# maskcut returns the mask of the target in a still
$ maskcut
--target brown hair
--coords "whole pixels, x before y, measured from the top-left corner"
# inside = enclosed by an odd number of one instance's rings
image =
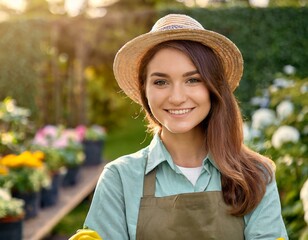
[[[139,86],[143,108],[145,109],[147,118],[149,121],[149,130],[161,128],[160,123],[154,118],[149,107],[145,93],[145,86],[147,66],[157,51],[163,48],[174,48],[179,50],[189,56],[204,80],[207,87],[210,93],[211,105],[211,109],[208,115],[201,124],[204,130],[206,146],[218,167],[221,173],[221,177],[223,197],[226,204],[231,205],[230,214],[237,216],[242,216],[248,213],[254,209],[262,199],[265,193],[266,186],[272,179],[273,175],[271,165],[271,161],[265,157],[251,150],[243,144],[242,119],[238,104],[225,78],[223,66],[220,60],[212,49],[198,42],[181,40],[175,40],[162,43],[153,48],[144,56],[139,69]]]

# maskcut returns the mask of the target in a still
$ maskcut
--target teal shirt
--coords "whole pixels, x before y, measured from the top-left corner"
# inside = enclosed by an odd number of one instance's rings
[[[144,175],[156,167],[158,167],[156,178],[156,185],[155,196],[159,197],[183,193],[210,191],[221,191],[221,176],[213,161],[208,157],[204,158],[202,172],[194,187],[189,180],[185,177],[173,162],[170,155],[161,141],[158,135],[155,135],[149,146],[133,154],[120,157],[106,165],[98,181],[90,208],[85,221],[84,225],[89,228],[98,232],[101,237],[105,240],[135,240],[140,200],[142,196]],[[281,207],[276,182],[272,181],[267,187],[266,192],[262,200],[255,210],[244,216],[245,227],[244,234],[246,240],[260,239],[265,240],[274,240],[280,237],[288,239],[285,227],[281,215]],[[145,169],[146,159],[149,160]]]

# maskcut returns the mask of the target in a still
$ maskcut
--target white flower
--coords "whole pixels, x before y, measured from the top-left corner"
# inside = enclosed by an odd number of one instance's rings
[[[290,166],[293,162],[293,158],[289,155],[285,155],[281,157],[281,161],[288,166]]]
[[[277,113],[279,119],[282,120],[286,118],[292,114],[294,110],[294,106],[292,102],[288,100],[285,100],[283,101],[278,105],[276,109]]]
[[[252,127],[255,129],[263,129],[263,128],[275,123],[276,122],[276,118],[275,113],[273,110],[265,108],[261,108],[261,109],[256,110],[252,116]]]
[[[274,133],[271,140],[272,142],[272,144],[276,149],[281,147],[284,143],[290,142],[294,142],[295,143],[299,141],[300,135],[299,131],[295,128],[291,126],[289,126],[283,125],[285,126],[280,126]]]
[[[11,195],[10,194],[6,189],[0,188],[0,199],[2,199],[6,201],[10,201],[11,199]]]
[[[291,65],[287,65],[283,67],[284,74],[285,73],[289,75],[291,75],[295,74],[296,70],[296,68]]]
[[[249,2],[251,6],[263,8],[268,6],[269,2],[269,0],[249,0]]]
[[[300,192],[300,197],[303,203],[304,212],[305,212],[304,218],[307,224],[308,224],[308,179],[307,179],[304,184]]]
[[[267,107],[269,103],[269,98],[265,96],[263,97],[253,97],[250,102],[252,102],[250,103],[254,106],[264,107]]]
[[[243,125],[243,133],[244,141],[249,141],[250,139],[250,132],[249,127],[247,122],[244,122]]]
[[[243,131],[244,141],[247,142],[248,142],[256,138],[259,138],[261,135],[261,131],[257,129],[255,129],[251,127],[250,127],[248,122],[244,122],[243,125]]]
[[[5,132],[1,134],[0,135],[0,142],[5,145],[7,145],[12,144],[15,138],[13,133],[11,132]]]
[[[276,93],[279,89],[276,85],[271,85],[269,88],[269,92],[272,93]]]
[[[274,85],[279,88],[286,88],[290,87],[294,85],[294,81],[283,78],[278,78],[274,80]]]
[[[308,84],[303,84],[300,89],[300,91],[303,95],[304,94],[308,92]]]

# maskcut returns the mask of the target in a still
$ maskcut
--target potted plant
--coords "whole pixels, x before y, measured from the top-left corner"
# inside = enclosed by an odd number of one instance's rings
[[[85,166],[89,166],[98,165],[102,163],[103,159],[102,159],[105,140],[106,136],[106,132],[105,128],[98,125],[92,125],[88,127],[84,125],[80,125],[76,127],[76,131],[80,138],[82,142],[85,155],[85,159],[84,164]]]
[[[41,203],[41,207],[47,207],[55,205],[58,201],[59,197],[60,188],[62,184],[64,172],[64,162],[60,152],[54,145],[54,143],[59,136],[60,133],[58,128],[56,126],[48,125],[36,131],[34,138],[32,142],[32,149],[38,150],[42,151],[45,155],[44,161],[50,175],[52,181],[49,187],[44,187],[42,190]]]
[[[84,155],[80,137],[79,137],[74,129],[68,128],[61,126],[48,125],[43,128],[39,130],[34,139],[33,144],[37,146],[46,147],[50,149],[55,149],[59,154],[62,163],[66,170],[66,173],[64,174],[63,183],[64,186],[73,185],[77,183],[80,167],[84,160]]]
[[[60,149],[60,152],[63,158],[64,163],[66,167],[66,174],[64,175],[63,184],[65,186],[71,186],[76,184],[80,178],[79,177],[80,172],[80,168],[82,164],[84,161],[85,157],[81,143],[77,141],[74,141],[70,139],[67,144],[64,148]]]
[[[2,155],[10,153],[14,151],[20,151],[21,146],[24,146],[25,141],[31,134],[31,126],[29,118],[30,114],[30,110],[18,106],[15,100],[7,96],[3,101],[0,101],[0,152]]]
[[[20,199],[14,198],[13,199],[9,191],[3,188],[0,188],[0,233],[1,239],[10,240],[18,240],[22,239],[22,234],[24,214],[24,201]]]
[[[1,187],[5,187],[10,189],[13,197],[19,198],[25,200],[25,217],[26,219],[34,217],[37,215],[40,207],[40,199],[41,195],[40,192],[42,187],[50,185],[50,178],[43,162],[44,154],[39,151],[34,152],[26,151],[19,154],[9,154],[1,158],[0,159],[0,165],[8,169],[8,174],[0,174],[0,182],[2,185]]]

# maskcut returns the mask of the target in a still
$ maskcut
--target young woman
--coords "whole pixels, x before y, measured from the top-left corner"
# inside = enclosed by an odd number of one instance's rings
[[[233,92],[241,79],[243,68],[242,56],[237,47],[227,38],[217,33],[206,30],[195,20],[185,15],[171,14],[159,19],[150,32],[142,35],[129,42],[119,50],[114,63],[114,72],[119,85],[128,96],[143,107],[149,122],[149,129],[155,134],[149,146],[133,154],[121,157],[107,164],[98,182],[90,209],[85,222],[86,227],[98,233],[105,240],[150,239],[216,239],[223,240],[260,239],[265,240],[288,239],[281,215],[280,202],[274,175],[274,165],[270,160],[249,149],[243,144],[242,119]]]

